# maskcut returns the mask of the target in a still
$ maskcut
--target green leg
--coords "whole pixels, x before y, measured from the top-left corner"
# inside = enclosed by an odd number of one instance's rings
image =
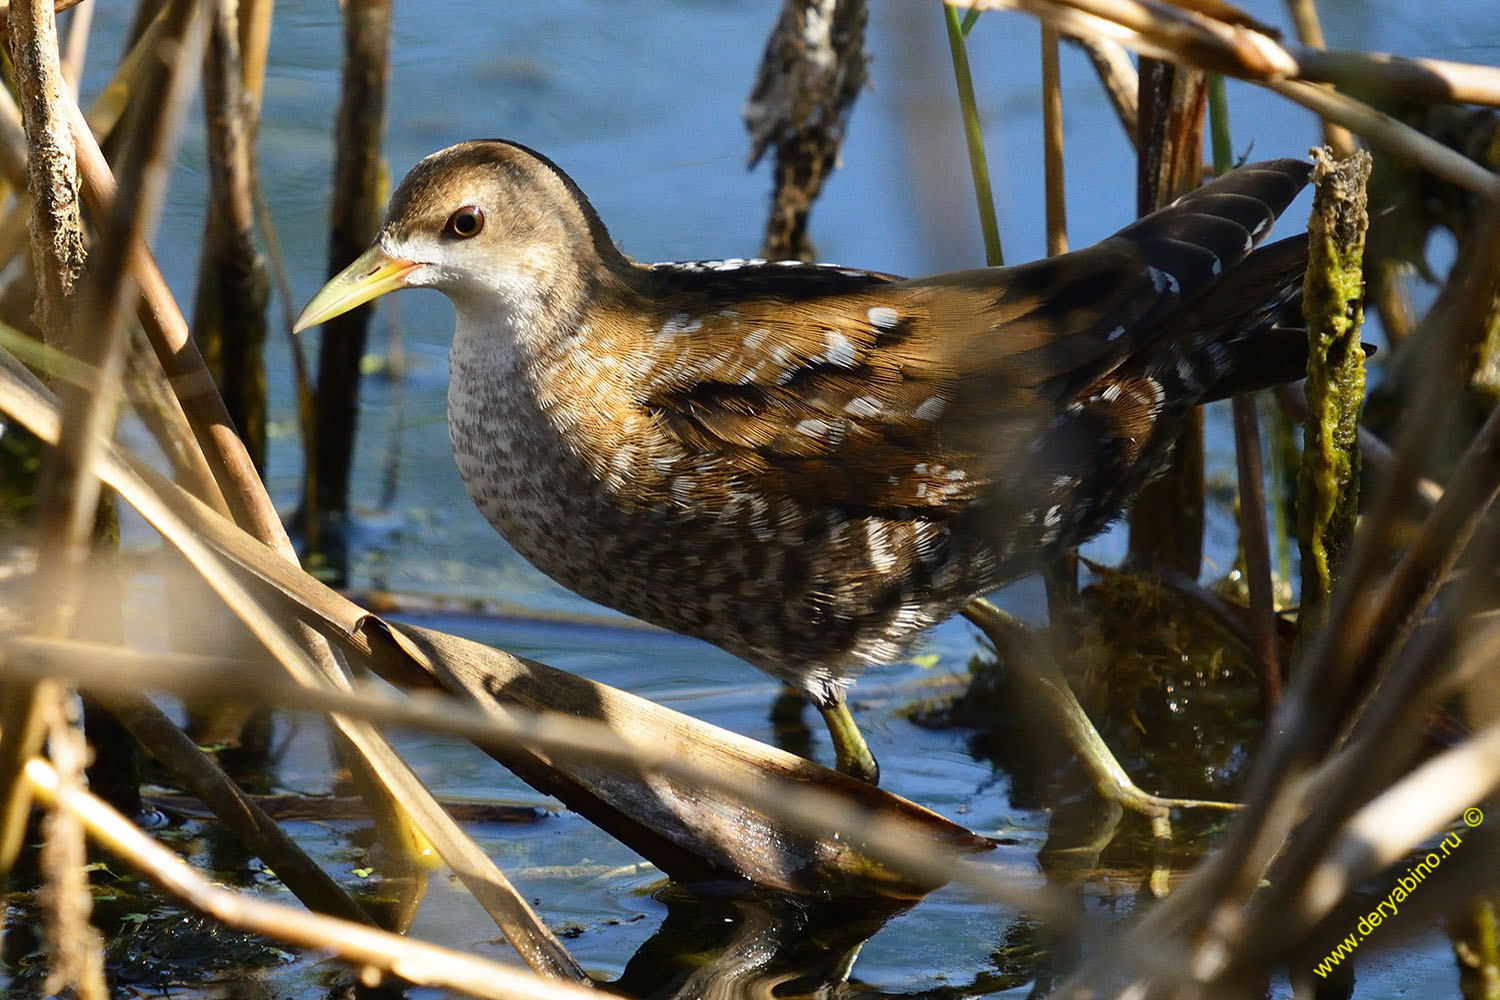
[[[874,785],[879,782],[879,767],[845,702],[841,700],[831,705],[818,706],[828,728],[836,753],[836,769],[841,772]]]

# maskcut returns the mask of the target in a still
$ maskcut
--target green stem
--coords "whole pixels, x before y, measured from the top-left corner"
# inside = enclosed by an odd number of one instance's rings
[[[1220,74],[1210,73],[1207,77],[1207,86],[1212,150],[1215,174],[1224,174],[1233,167],[1233,156],[1224,78]]]
[[[998,267],[1004,263],[976,103],[964,39],[964,30],[957,9],[945,4],[944,8],[957,88],[984,242],[987,264]]]

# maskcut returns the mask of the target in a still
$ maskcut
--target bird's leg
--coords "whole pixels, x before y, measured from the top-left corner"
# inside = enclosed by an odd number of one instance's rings
[[[827,726],[836,754],[836,770],[874,785],[879,782],[879,767],[856,723],[840,690],[837,697],[825,704],[815,703]]]
[[[1168,798],[1149,794],[1138,787],[1113,755],[1079,704],[1060,668],[1041,644],[1033,642],[1025,626],[984,599],[974,599],[962,613],[986,634],[1014,671],[1014,675],[1041,711],[1047,713],[1076,753],[1100,796],[1151,819],[1158,837],[1170,838],[1169,813],[1172,808],[1194,807],[1233,810],[1237,805],[1218,801]]]

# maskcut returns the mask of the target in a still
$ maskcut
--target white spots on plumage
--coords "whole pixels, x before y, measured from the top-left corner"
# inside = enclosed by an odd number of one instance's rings
[[[920,476],[924,476],[928,474],[929,468],[926,463],[918,463],[913,468],[913,474]]]
[[[1061,474],[1053,477],[1052,484],[1054,489],[1063,492],[1070,490],[1075,484],[1076,480],[1073,476],[1066,474]]]
[[[1159,382],[1155,379],[1147,379],[1132,388],[1131,393],[1134,400],[1147,403],[1153,412],[1159,408],[1164,398],[1164,392]]]
[[[917,483],[915,493],[916,497],[920,499],[925,499],[927,493],[928,485],[925,481]]]
[[[1156,291],[1167,294],[1177,295],[1181,287],[1176,277],[1169,272],[1153,266],[1147,266],[1147,272]]]
[[[966,478],[966,474],[964,470],[955,468],[947,471],[944,478],[952,482],[958,482],[962,481]]]
[[[1061,510],[1060,505],[1052,505],[1046,512],[1042,521],[1044,527],[1051,528],[1058,526],[1061,521]]]
[[[676,476],[670,480],[670,492],[672,497],[677,503],[685,505],[690,504],[697,487],[696,480],[688,476]]]
[[[1119,383],[1113,383],[1108,386],[1099,394],[1098,398],[1106,402],[1113,402],[1118,399],[1121,394],[1122,389]]]
[[[757,327],[751,331],[744,337],[743,342],[744,347],[750,351],[755,351],[759,349],[765,340],[770,334],[769,328],[761,327]]]
[[[1126,332],[1126,327],[1122,324],[1117,326],[1107,333],[1105,338],[1107,342],[1113,342]]]
[[[675,314],[660,328],[658,335],[662,340],[698,331],[703,325],[701,318],[693,318],[683,311]]]
[[[931,396],[916,407],[912,414],[914,419],[926,421],[935,421],[947,407],[947,401],[940,396]]]
[[[675,271],[689,273],[701,273],[707,271],[724,272],[765,265],[769,262],[760,258],[730,258],[717,260],[669,261],[652,264],[654,270]]]
[[[824,332],[825,352],[823,359],[830,364],[841,367],[853,367],[856,357],[855,345],[841,331],[827,328]]]
[[[827,438],[832,426],[826,421],[819,418],[808,418],[799,422],[794,429],[797,433],[817,439]]]
[[[922,605],[912,602],[903,603],[892,622],[891,629],[903,631],[916,629],[924,625],[927,615]]]
[[[856,418],[872,418],[878,416],[881,412],[882,408],[879,400],[871,396],[859,396],[849,401],[844,408],[844,412]]]
[[[867,317],[872,326],[878,329],[887,330],[896,326],[899,321],[899,315],[895,309],[887,306],[877,306],[867,309]]]
[[[890,524],[873,517],[865,520],[867,546],[872,567],[878,572],[888,572],[897,565],[897,553],[892,543]]]

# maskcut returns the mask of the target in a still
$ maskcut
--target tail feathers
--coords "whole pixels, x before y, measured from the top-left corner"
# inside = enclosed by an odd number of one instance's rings
[[[1190,403],[1206,402],[1301,378],[1305,372],[1307,350],[1305,332],[1297,330],[1303,280],[1307,258],[1307,236],[1299,235],[1261,248],[1227,274],[1210,294],[1178,311],[1149,350],[1135,356],[1121,370],[1121,374],[1145,376],[1162,384],[1166,398]]]

